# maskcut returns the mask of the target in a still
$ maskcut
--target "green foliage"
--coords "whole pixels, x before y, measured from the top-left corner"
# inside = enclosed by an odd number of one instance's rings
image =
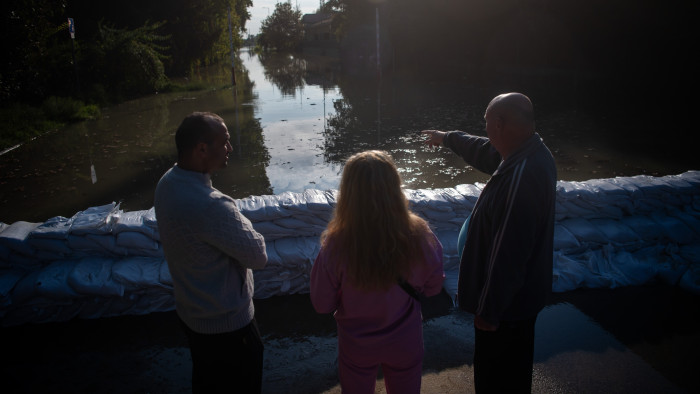
[[[304,34],[303,26],[301,23],[301,11],[298,9],[294,10],[289,2],[282,2],[277,4],[273,13],[261,23],[261,33],[258,42],[263,49],[268,50],[274,49],[282,51],[294,50],[298,48],[303,40]]]
[[[86,105],[81,101],[70,97],[64,98],[51,96],[42,103],[41,110],[45,118],[55,121],[68,123],[68,122],[99,118],[100,110],[96,105]]]
[[[99,66],[92,72],[101,74],[102,78],[106,83],[118,97],[130,97],[157,92],[165,86],[168,81],[162,60],[167,59],[166,52],[169,48],[165,44],[170,37],[156,33],[165,23],[161,22],[151,24],[147,22],[141,27],[132,30],[120,29],[100,24],[100,37],[98,49],[94,53],[92,64]]]
[[[3,54],[3,60],[0,64],[0,102],[8,102],[16,99],[31,100],[46,96],[47,92],[69,88],[73,80],[68,73],[71,69],[70,58],[71,54],[69,36],[67,32],[67,20],[64,13],[65,1],[19,0],[5,0],[0,3],[0,22],[3,26],[3,35],[0,41],[0,49]]]
[[[50,96],[39,106],[32,106],[25,104],[15,103],[0,109],[0,151],[10,147],[27,141],[48,132],[56,130],[69,123],[86,120],[97,119],[101,114],[99,107],[93,104],[86,105],[82,101],[67,97],[60,97]]]

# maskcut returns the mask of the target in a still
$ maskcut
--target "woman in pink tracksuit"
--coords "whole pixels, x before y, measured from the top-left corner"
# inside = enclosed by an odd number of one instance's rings
[[[420,393],[423,351],[421,304],[398,284],[402,278],[419,293],[431,296],[440,293],[444,279],[442,246],[425,221],[410,211],[407,200],[401,188],[401,179],[391,156],[384,151],[366,151],[352,156],[344,167],[337,204],[333,216],[321,238],[321,249],[312,268],[310,288],[312,304],[318,313],[334,313],[337,324],[339,377],[343,393],[373,393],[379,367],[381,366],[388,393]]]

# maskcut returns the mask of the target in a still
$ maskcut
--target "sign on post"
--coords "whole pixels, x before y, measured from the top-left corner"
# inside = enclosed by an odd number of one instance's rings
[[[68,28],[71,38],[71,39],[75,39],[75,27],[73,18],[68,18]]]

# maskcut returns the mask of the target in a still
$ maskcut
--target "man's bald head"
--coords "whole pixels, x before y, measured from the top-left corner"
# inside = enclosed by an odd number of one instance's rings
[[[499,95],[492,99],[487,108],[485,116],[487,123],[487,134],[493,145],[504,158],[508,156],[520,146],[535,132],[533,106],[531,101],[528,97],[520,93],[512,92]]]
[[[526,95],[516,92],[512,92],[499,95],[492,99],[487,108],[487,111],[492,110],[494,114],[502,118],[507,122],[515,122],[520,125],[519,129],[530,134],[534,132],[534,116],[533,105],[531,101]]]

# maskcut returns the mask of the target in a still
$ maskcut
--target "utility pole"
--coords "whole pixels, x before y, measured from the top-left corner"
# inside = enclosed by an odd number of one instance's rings
[[[232,83],[234,90],[236,89],[235,68],[235,60],[233,44],[232,22],[231,19],[231,9],[229,6],[228,15],[229,38],[231,62],[231,67]]]
[[[75,24],[73,18],[68,18],[68,29],[71,37],[72,57],[73,62],[76,81],[77,91],[79,96],[81,96],[81,90],[77,65],[75,53],[75,48],[74,44],[75,38]]]

